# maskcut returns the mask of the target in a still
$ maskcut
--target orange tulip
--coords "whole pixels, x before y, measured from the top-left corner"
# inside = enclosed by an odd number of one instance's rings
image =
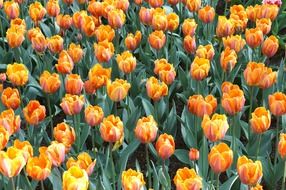
[[[88,175],[87,175],[86,171],[77,166],[73,166],[68,169],[68,170],[63,173],[63,190],[79,189],[86,190],[88,189],[89,183]]]
[[[114,79],[116,80],[112,82],[108,81],[107,86],[107,94],[112,101],[117,102],[118,102],[124,99],[128,94],[128,92],[131,86],[126,80],[120,79]]]
[[[67,51],[65,50],[64,50],[59,54],[58,63],[54,66],[56,66],[57,71],[62,74],[67,74],[71,73],[74,67],[74,63],[72,59],[69,55]]]
[[[76,95],[66,94],[65,97],[62,98],[62,101],[60,105],[66,115],[72,115],[79,114],[84,104],[84,96],[82,95]]]
[[[270,19],[268,18],[264,18],[260,19],[257,19],[256,22],[256,27],[260,29],[263,33],[265,35],[266,35],[270,32],[272,23]]]
[[[97,60],[102,63],[103,62],[109,62],[109,61],[112,57],[114,53],[114,46],[112,42],[109,42],[106,40],[96,43],[94,43],[94,53],[96,57]]]
[[[140,118],[137,122],[136,126],[134,130],[136,138],[142,143],[144,144],[153,142],[155,139],[156,138],[158,129],[157,124],[152,115],[148,115],[150,116]]]
[[[24,32],[22,28],[20,27],[11,26],[6,32],[6,37],[8,44],[10,48],[15,48],[20,47],[25,38],[24,36]]]
[[[280,116],[286,113],[286,95],[284,93],[280,92],[275,92],[275,93],[268,96],[269,107],[272,114],[276,116]]]
[[[70,28],[72,24],[72,17],[70,15],[66,15],[61,14],[57,15],[56,20],[57,25],[61,28],[61,29],[66,30]]]
[[[6,152],[2,151],[0,151],[0,172],[5,176],[11,178],[17,176],[21,171],[24,166],[25,166],[26,162],[25,158],[23,156],[22,152],[17,149],[13,147],[9,147]]]
[[[162,0],[148,0],[149,5],[154,8],[162,7],[164,3],[164,1]]]
[[[82,29],[84,17],[88,16],[86,11],[82,10],[82,11],[75,12],[72,17],[73,25],[78,29]]]
[[[70,157],[66,163],[67,167],[67,169],[71,168],[73,166],[77,166],[82,169],[86,171],[89,177],[92,174],[94,167],[96,163],[96,160],[92,160],[92,159],[88,153],[84,152],[82,152],[77,156],[77,160],[76,160],[72,157]]]
[[[215,173],[220,173],[224,172],[231,166],[233,159],[233,152],[226,143],[219,143],[219,144],[212,147],[209,154],[208,155],[208,161],[212,169]]]
[[[279,141],[278,146],[278,151],[279,155],[283,158],[281,159],[284,159],[286,155],[286,134],[284,133],[282,133],[281,132]]]
[[[169,135],[165,133],[159,136],[156,142],[156,150],[159,156],[164,160],[168,159],[170,157],[174,154],[175,150],[175,142],[173,136]]]
[[[233,21],[230,19],[228,19],[224,16],[219,16],[218,19],[218,21],[216,29],[216,35],[219,37],[224,37],[229,36],[234,34],[235,30]]]
[[[108,19],[108,16],[109,12],[115,9],[116,9],[115,1],[111,0],[106,0],[102,2],[102,16],[106,19]]]
[[[116,2],[115,0],[116,8],[119,9],[120,9],[124,11],[125,13],[128,9],[130,4],[128,0],[117,0]]]
[[[84,53],[80,45],[81,44],[77,44],[71,43],[69,46],[68,50],[67,50],[69,55],[72,59],[74,63],[78,63],[82,58]]]
[[[199,150],[195,148],[191,148],[189,152],[189,158],[192,162],[193,161],[199,160]]]
[[[146,86],[147,94],[153,101],[157,101],[161,99],[163,96],[167,96],[168,94],[168,86],[163,82],[159,82],[159,80],[154,77],[149,77],[151,78],[147,79]]]
[[[76,74],[70,74],[66,76],[65,83],[65,87],[66,93],[74,95],[79,95],[81,93],[83,86],[84,83],[83,82],[81,79],[80,75]]]
[[[209,23],[213,22],[215,16],[215,12],[214,8],[208,5],[202,8],[198,11],[198,16],[201,21],[205,23]]]
[[[237,55],[235,51],[235,50],[229,48],[229,47],[225,47],[227,48],[221,53],[220,59],[220,63],[222,68],[224,72],[230,72],[235,66],[237,62]]]
[[[149,35],[148,40],[149,43],[152,48],[157,49],[157,50],[162,48],[165,44],[166,40],[166,37],[163,31],[159,30],[161,31],[157,31],[157,30],[153,32]]]
[[[241,182],[247,185],[253,186],[257,184],[262,177],[263,173],[262,172],[262,165],[260,161],[256,161],[254,162],[250,159],[249,159],[245,156],[241,156],[238,158],[237,165],[237,171],[239,175]]]
[[[201,5],[201,0],[186,0],[186,5],[189,11],[192,12],[196,12],[200,9]]]
[[[136,31],[135,35],[134,35],[131,33],[129,33],[125,39],[125,44],[126,48],[130,50],[131,51],[135,50],[137,48],[141,41],[142,35],[140,31]]]
[[[46,8],[48,15],[52,17],[57,17],[55,16],[59,15],[60,11],[60,7],[58,1],[59,0],[48,0],[46,3]]]
[[[102,121],[104,117],[104,113],[101,107],[99,106],[94,106],[90,105],[85,108],[85,120],[88,125],[92,127],[99,125]]]
[[[86,36],[90,37],[94,35],[95,34],[96,26],[96,22],[95,24],[94,20],[92,16],[84,15],[86,16],[83,16],[81,23],[81,28],[83,32],[84,32]]]
[[[235,115],[238,111],[239,113],[243,108],[245,103],[245,99],[243,91],[238,88],[237,88],[224,92],[223,91],[222,102],[222,106],[227,113],[231,115]]]
[[[92,82],[90,80],[86,80],[84,83],[84,89],[86,94],[91,94],[89,95],[95,94],[96,90],[95,86],[93,86]]]
[[[274,21],[277,16],[279,11],[279,7],[276,5],[264,4],[260,6],[258,10],[257,8],[257,18],[259,19],[264,18],[268,18],[272,20],[270,21]]]
[[[111,68],[103,68],[102,65],[98,64],[95,64],[90,70],[88,75],[91,82],[95,87],[97,89],[107,84],[107,82],[111,77]]]
[[[177,190],[184,190],[188,189],[193,190],[199,190],[203,188],[202,182],[202,178],[198,175],[194,169],[190,169],[186,167],[183,168],[179,169],[178,169],[174,178],[174,183],[176,187]]]
[[[52,73],[52,74],[47,71],[44,71],[41,75],[39,81],[42,88],[45,93],[54,93],[60,88],[61,82],[59,75],[56,73]]]
[[[108,12],[108,23],[111,27],[115,29],[120,28],[123,26],[126,20],[126,16],[124,12],[122,11],[124,10],[118,9],[114,9]]]
[[[253,7],[254,6],[249,6],[246,8],[246,12],[248,19],[254,22],[257,20],[258,14],[258,10],[261,5],[256,5]]]
[[[194,19],[187,18],[189,19],[185,19],[182,25],[182,29],[184,36],[185,36],[189,35],[193,37],[195,33],[197,26],[197,25]]]
[[[230,19],[233,23],[235,30],[237,33],[240,32],[244,31],[247,26],[248,19],[247,16],[246,12],[244,10],[233,14],[232,12],[230,15]]]
[[[255,133],[260,134],[266,131],[270,126],[271,122],[271,117],[270,112],[268,109],[267,111],[265,107],[257,107],[251,115],[250,124],[250,125],[252,129]]]
[[[31,39],[32,47],[37,53],[43,53],[46,49],[48,45],[48,42],[45,37],[42,33],[39,33],[36,35]]]
[[[223,42],[225,50],[228,46],[231,49],[235,50],[236,53],[240,52],[240,50],[242,50],[246,43],[244,39],[241,38],[241,35],[236,35],[232,36],[228,36],[223,38]]]
[[[261,48],[263,55],[264,55],[268,57],[271,57],[275,55],[279,47],[279,43],[277,38],[274,36],[272,35],[266,39],[263,43],[262,46],[262,50]]]
[[[89,3],[87,9],[90,14],[97,17],[102,16],[103,16],[103,7],[102,2],[96,1],[89,1]]]
[[[40,34],[41,35],[43,35],[43,33],[42,33],[40,28],[38,27],[34,27],[36,28],[32,28],[28,30],[27,35],[29,40],[31,41],[32,39],[33,38]]]
[[[58,124],[57,125],[53,130],[54,137],[56,141],[64,144],[65,145],[65,149],[66,153],[69,151],[72,145],[75,141],[76,137],[74,129],[64,122]]]
[[[10,26],[11,28],[14,27],[20,30],[18,31],[22,31],[22,33],[25,33],[26,31],[26,23],[24,19],[18,18],[16,18],[10,21]]]
[[[247,84],[247,85],[252,86],[258,86],[259,83],[262,75],[263,75],[265,69],[265,65],[263,63],[249,62],[247,65],[246,70],[245,68],[243,75],[244,73],[244,78]]]
[[[26,166],[26,171],[28,175],[29,176],[34,180],[44,180],[49,176],[51,172],[51,168],[52,164],[50,160],[45,156],[43,155],[38,156],[40,157],[33,157],[29,158],[29,159]]]
[[[29,141],[21,141],[17,139],[15,141],[14,139],[13,148],[14,148],[21,152],[26,162],[27,162],[30,157],[33,157],[33,148]]]
[[[34,25],[38,25],[38,22],[42,20],[46,13],[46,9],[42,6],[40,2],[37,1],[35,2],[31,4],[30,3],[29,10],[29,15],[34,23],[36,24]]]
[[[253,28],[249,29],[246,29],[245,35],[246,41],[246,42],[251,48],[255,48],[259,46],[263,41],[263,35],[262,31],[258,28]]]
[[[14,64],[9,64],[7,65],[7,69],[6,73],[8,77],[8,78],[12,83],[14,85],[19,86],[23,86],[28,82],[28,78],[29,72],[25,65],[20,63],[12,63]]]
[[[62,37],[58,35],[54,35],[56,36],[53,36],[49,38],[48,39],[48,46],[49,50],[53,53],[60,53],[63,49],[64,48],[63,43],[64,42]]]
[[[141,23],[143,23],[145,25],[151,25],[153,16],[154,10],[153,8],[149,9],[144,7],[141,7],[139,12],[139,16]]]
[[[184,37],[183,46],[186,52],[189,53],[193,54],[195,52],[196,48],[196,41],[195,37],[193,37],[189,35],[188,35]]]
[[[207,139],[213,142],[219,141],[219,140],[223,139],[229,127],[229,126],[226,115],[222,114],[214,114],[211,119],[208,115],[204,115],[201,125],[205,136],[206,136]]]
[[[204,58],[200,58],[196,56],[192,64],[191,65],[190,73],[193,79],[200,81],[206,78],[208,75],[210,68],[210,62],[209,60]]]
[[[211,61],[213,58],[215,54],[215,52],[213,46],[210,44],[204,46],[200,45],[199,46],[196,51],[196,56],[199,56],[197,57],[202,58],[207,59]]]
[[[103,120],[100,125],[100,132],[101,136],[104,141],[113,143],[120,140],[120,139],[124,137],[124,132],[123,123],[118,116],[110,115],[103,119]]]
[[[168,4],[173,5],[171,6],[176,6],[179,2],[179,0],[168,0]]]
[[[53,166],[57,167],[61,165],[64,162],[65,158],[65,145],[56,141],[52,141],[50,145],[47,148],[45,153],[52,162]]]
[[[167,15],[167,20],[168,22],[167,26],[168,30],[172,32],[173,31],[174,31],[178,28],[179,24],[179,16],[175,13],[171,13]]]
[[[121,54],[118,54],[116,58],[117,63],[120,70],[126,74],[128,74],[132,72],[136,67],[136,59],[129,51],[125,51]]]
[[[21,102],[20,97],[20,95],[18,90],[19,89],[15,88],[8,87],[4,89],[1,95],[1,100],[4,106],[6,106],[8,109],[13,108],[11,109],[16,110],[19,106]]]
[[[98,42],[100,42],[106,40],[106,38],[109,42],[113,42],[111,41],[113,40],[115,36],[115,32],[113,28],[112,29],[110,25],[101,25],[95,30],[95,34]]]
[[[145,183],[144,178],[142,173],[131,169],[126,170],[128,171],[123,171],[121,176],[122,188],[125,190],[140,190],[144,187]]]
[[[6,130],[4,126],[0,125],[0,150],[4,149],[6,146],[9,140],[10,135],[8,131]]]
[[[205,114],[210,115],[215,111],[217,106],[217,102],[216,98],[212,95],[207,95],[209,96],[204,97],[201,95],[192,95],[194,96],[190,96],[188,100],[188,105],[187,105],[190,112],[194,114],[199,117],[203,117]]]
[[[276,82],[277,76],[277,72],[274,72],[273,73],[272,68],[265,67],[264,70],[263,74],[261,75],[260,80],[258,86],[260,88],[265,89],[270,87]]]
[[[31,125],[38,125],[44,118],[45,120],[46,115],[46,111],[45,106],[41,105],[40,104],[37,100],[31,100],[23,110],[23,113],[26,121]]]
[[[9,135],[11,135],[19,131],[21,123],[21,120],[19,115],[15,115],[14,111],[12,109],[8,109],[1,112],[0,117],[0,125],[3,125],[5,129],[9,132]]]
[[[172,64],[168,63],[169,62],[165,59],[158,59],[154,61],[155,65],[154,72],[156,75],[159,75],[160,80],[167,84],[168,85],[172,84],[176,76],[176,72]]]
[[[4,4],[4,10],[9,20],[10,19],[14,19],[18,17],[19,17],[20,13],[20,11],[19,4],[17,2],[13,1],[5,1]]]
[[[167,29],[168,25],[168,21],[167,16],[164,9],[162,8],[156,8],[153,13],[152,22],[152,26],[153,30],[161,30],[165,31]]]

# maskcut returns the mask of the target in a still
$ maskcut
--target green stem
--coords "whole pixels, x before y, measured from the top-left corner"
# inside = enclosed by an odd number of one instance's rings
[[[194,129],[195,131],[194,132],[195,138],[194,136],[195,140],[194,138],[195,142],[196,148],[198,148],[198,138],[197,131],[198,127],[199,123],[198,125],[199,121],[198,123],[198,116],[197,118],[194,114],[195,124]]]
[[[151,182],[152,184],[151,179],[151,170],[150,165],[149,150],[148,152],[149,148],[148,150],[148,144],[146,144],[145,147],[146,158],[147,166],[148,182],[148,188],[151,188]]]
[[[259,137],[258,144],[256,155],[256,160],[257,160],[259,155],[260,147],[261,142],[262,134],[259,134],[259,135],[258,139]]]
[[[13,190],[16,190],[15,186],[14,179],[15,178],[11,177],[11,181]]]
[[[43,180],[41,180],[41,190],[45,190]]]
[[[220,180],[219,181],[220,173],[217,174],[217,179],[216,190],[219,190]]]
[[[277,148],[278,147],[279,137],[279,121],[280,117],[278,115],[276,118],[276,140],[275,147]],[[275,155],[275,160],[274,161],[276,167],[278,156],[278,150],[276,150]]]
[[[284,172],[282,182],[282,189],[280,190],[285,190],[285,184],[286,170],[286,161],[284,161]]]
[[[96,129],[95,127],[97,127],[96,125],[93,129],[93,127],[90,126],[91,128],[92,144],[92,151],[94,149],[95,145],[95,134],[94,134],[96,131]]]
[[[50,99],[49,94],[47,94],[46,97],[47,97],[48,111],[51,118],[50,123],[51,136],[51,140],[53,137],[53,126],[54,128],[53,123],[53,114],[52,113]]]
[[[233,125],[231,126],[232,128],[232,149],[235,155],[236,151],[235,140],[235,134],[236,136],[235,131],[235,124],[237,115],[234,115],[233,118],[233,123],[232,121]]]
[[[249,109],[248,120],[250,120],[252,111],[253,101],[253,96],[252,98],[253,94],[253,87],[249,86],[250,94],[250,105]],[[251,134],[250,125],[248,128],[248,140],[250,140],[250,132]]]
[[[116,176],[115,169],[113,160],[112,151],[112,146],[113,146],[111,142],[109,144],[110,149],[109,147],[110,151],[109,149],[110,153],[110,158],[112,170],[112,175],[113,189],[116,190],[115,181],[115,174]]]

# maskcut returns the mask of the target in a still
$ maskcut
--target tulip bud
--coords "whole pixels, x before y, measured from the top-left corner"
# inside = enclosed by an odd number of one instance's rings
[[[1,100],[4,106],[6,106],[8,109],[13,108],[11,109],[16,110],[19,106],[21,102],[20,97],[20,96],[19,92],[17,88],[13,88],[9,87],[4,89],[1,95]]]
[[[57,17],[55,16],[59,15],[60,11],[60,7],[58,1],[59,0],[48,0],[46,3],[46,8],[48,15],[52,17]]]
[[[82,95],[76,95],[66,94],[62,99],[62,101],[60,105],[66,115],[72,115],[79,114],[84,104],[84,96]]]
[[[112,101],[117,102],[118,102],[124,99],[128,94],[128,92],[131,86],[126,80],[120,79],[116,79],[115,81],[111,82],[109,81],[107,84],[107,94]]]
[[[284,133],[282,133],[281,132],[279,141],[278,146],[278,151],[279,155],[283,158],[281,159],[284,159],[286,155],[286,134]]]
[[[40,104],[37,100],[31,100],[23,110],[23,113],[26,121],[31,125],[38,125],[46,116],[46,111],[45,106],[41,105]]]
[[[104,141],[113,143],[120,140],[124,135],[123,124],[119,117],[112,115],[110,115],[103,119],[103,120],[101,123],[100,128],[100,132],[101,136]]]
[[[208,5],[202,8],[198,11],[198,16],[201,21],[202,19],[202,22],[207,23],[211,23],[214,19],[215,15],[215,11],[214,8]]]
[[[74,63],[72,59],[69,55],[67,51],[65,50],[63,50],[59,55],[58,62],[55,66],[58,72],[64,74],[70,74],[72,71],[74,67]]]
[[[85,108],[85,120],[88,124],[89,126],[93,127],[98,125],[102,122],[104,115],[104,113],[101,107],[97,106],[94,106],[90,105]]]
[[[208,161],[213,171],[218,174],[219,173],[225,172],[231,165],[233,160],[233,152],[229,147],[228,145],[224,143],[221,143],[212,147],[209,154],[208,155]]]
[[[114,53],[114,46],[112,42],[109,42],[106,40],[96,43],[94,43],[94,53],[96,57],[97,60],[102,63],[103,62],[109,62],[109,61],[112,57]]]
[[[81,79],[80,75],[76,74],[70,74],[66,76],[65,85],[65,87],[66,93],[74,95],[79,95],[81,93],[83,86],[84,83],[83,82]]]
[[[56,73],[52,73],[52,74],[47,71],[45,71],[41,74],[40,79],[40,84],[44,92],[49,93],[54,93],[60,88],[61,82],[59,75]]]
[[[158,129],[157,124],[152,115],[147,116],[149,117],[143,117],[138,120],[136,126],[134,130],[136,138],[142,143],[144,143],[144,144],[153,142],[155,139],[156,138]]]
[[[4,128],[8,131],[9,135],[9,136],[19,131],[21,123],[21,120],[19,115],[15,115],[14,111],[12,109],[9,109],[2,111],[0,115],[0,125],[4,126]]]
[[[206,78],[208,75],[210,68],[210,62],[209,60],[204,58],[200,58],[196,56],[192,64],[191,65],[190,74],[194,80],[200,81]]]
[[[233,20],[228,19],[224,16],[219,16],[218,19],[218,21],[216,29],[216,35],[219,37],[224,37],[228,36],[233,35],[235,31],[234,24],[232,21]]]
[[[172,136],[165,133],[159,136],[156,143],[156,150],[159,156],[164,160],[168,159],[170,157],[174,154],[175,150],[175,142],[173,137]]]
[[[56,141],[64,144],[65,148],[65,152],[67,153],[70,149],[72,145],[75,141],[76,138],[74,129],[67,124],[63,122],[58,124],[57,125],[53,130],[54,137]]]
[[[262,31],[258,28],[253,28],[249,29],[246,29],[245,35],[246,41],[246,42],[251,48],[255,48],[259,46],[263,41],[263,35]]]
[[[205,114],[210,115],[215,112],[217,106],[217,102],[216,98],[212,95],[207,95],[209,96],[204,97],[201,95],[194,95],[189,97],[187,106],[189,111],[199,117],[203,117]]]
[[[286,113],[286,95],[284,93],[280,92],[275,92],[274,94],[270,94],[268,97],[269,107],[272,114],[276,116],[280,116]]]
[[[107,82],[111,77],[111,68],[103,68],[102,65],[98,64],[95,64],[90,70],[88,74],[89,78],[89,79],[93,85],[97,89],[107,84]]]
[[[67,167],[67,169],[71,168],[73,166],[77,166],[82,169],[86,171],[89,177],[92,173],[95,165],[96,164],[96,160],[92,160],[92,159],[88,153],[84,152],[82,152],[77,156],[77,160],[73,159],[75,158],[70,157],[66,163]]]
[[[228,46],[221,54],[220,59],[220,63],[222,68],[224,72],[230,72],[235,66],[237,62],[237,55],[235,51],[236,50],[230,49]]]
[[[263,55],[264,55],[268,57],[271,57],[275,55],[279,47],[279,43],[277,38],[273,35],[269,37],[263,42],[262,46],[262,50],[261,48]]]
[[[191,148],[189,152],[189,158],[191,161],[195,161],[199,160],[199,150],[195,148]]]
[[[29,177],[30,176],[32,179],[37,180],[44,180],[49,176],[51,172],[51,168],[52,164],[50,160],[46,156],[42,155],[38,156],[40,157],[35,157],[29,158],[29,159],[26,166],[26,171]]]
[[[166,37],[164,33],[162,32],[164,31],[159,30],[161,31],[155,31],[150,34],[148,38],[148,41],[151,47],[158,50],[159,49],[160,49],[164,46],[166,41]]]
[[[157,101],[160,100],[163,96],[167,96],[168,94],[168,86],[163,82],[159,82],[159,80],[154,77],[151,77],[147,80],[146,85],[147,94],[153,101]]]
[[[251,115],[250,124],[250,125],[252,129],[255,133],[260,134],[264,132],[270,127],[271,121],[271,116],[269,110],[267,110],[263,107],[258,107],[258,109],[257,107]]]

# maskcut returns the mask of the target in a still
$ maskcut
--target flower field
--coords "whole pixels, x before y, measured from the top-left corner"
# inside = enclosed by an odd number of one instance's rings
[[[285,189],[286,181],[286,23],[286,2],[279,0],[108,0],[44,0],[38,1],[20,0],[0,1],[0,168],[0,190],[36,190],[40,189],[69,190],[200,190],[266,190]]]

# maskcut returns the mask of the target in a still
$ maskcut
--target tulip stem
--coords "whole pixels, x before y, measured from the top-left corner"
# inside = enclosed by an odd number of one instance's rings
[[[250,120],[252,111],[253,101],[252,97],[253,95],[253,87],[249,86],[250,94],[250,105],[249,109],[248,120]],[[248,128],[248,139],[250,142],[250,132],[251,134],[250,125]]]
[[[112,170],[112,175],[113,189],[116,190],[115,181],[115,174],[116,176],[115,169],[113,160],[112,151],[112,143],[110,142],[109,144],[110,158]]]
[[[51,118],[50,122],[50,126],[51,130],[50,128],[51,132],[51,141],[53,138],[53,115],[51,110],[51,106],[49,94],[46,95],[48,107],[48,111]]]
[[[96,127],[95,129],[96,125],[93,130],[93,126],[92,128],[90,125],[91,129],[92,143],[92,151],[94,149],[95,145],[95,139]]]
[[[220,180],[219,181],[220,173],[217,174],[217,179],[216,190],[219,190]]]
[[[277,162],[278,156],[278,150],[277,150],[279,138],[279,119],[280,119],[278,115],[276,118],[276,139],[275,148],[276,146],[275,159],[274,161],[275,165],[274,163],[275,167]]]
[[[147,165],[148,180],[148,188],[151,188],[151,174],[150,165],[150,161],[148,147],[148,142],[145,146],[146,159]]]
[[[44,190],[45,190],[43,180],[41,180],[41,189]]]
[[[285,185],[286,171],[286,161],[284,161],[284,172],[282,182],[282,190],[285,190]]]
[[[259,134],[259,135],[258,139],[259,137],[258,141],[258,145],[256,155],[256,160],[257,160],[259,155],[260,147],[261,142],[262,134]]]
[[[14,179],[15,178],[11,177],[11,181],[13,190],[16,190],[15,186]]]

